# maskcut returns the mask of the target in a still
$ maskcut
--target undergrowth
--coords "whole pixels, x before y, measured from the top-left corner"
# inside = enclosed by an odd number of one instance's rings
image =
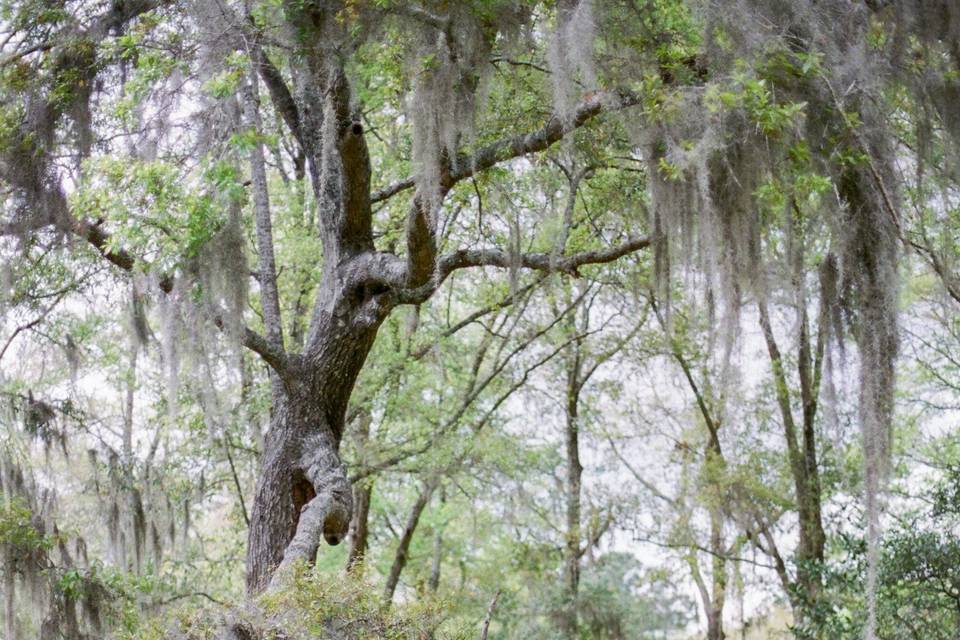
[[[321,574],[302,566],[292,572],[283,585],[255,599],[229,607],[206,604],[177,607],[147,618],[118,636],[118,640],[165,640],[174,638],[182,640],[375,640],[458,640],[476,636],[469,624],[449,619],[444,601],[426,596],[386,608],[371,582],[361,576]]]

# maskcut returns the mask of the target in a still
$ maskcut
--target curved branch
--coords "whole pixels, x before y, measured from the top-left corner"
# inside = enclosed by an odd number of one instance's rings
[[[304,475],[316,492],[315,496],[304,504],[298,516],[294,535],[284,550],[283,557],[270,582],[269,588],[273,589],[284,583],[288,574],[300,563],[313,564],[322,538],[330,545],[336,545],[346,537],[353,508],[351,486],[347,478],[346,470],[339,458],[333,434],[326,429],[322,432],[304,444],[304,456],[301,462]]]
[[[534,253],[522,254],[514,258],[507,252],[500,249],[468,250],[459,250],[442,258],[440,262],[440,271],[447,273],[464,268],[482,266],[490,266],[502,268],[509,268],[515,260],[520,267],[544,272],[562,272],[579,278],[578,269],[586,265],[609,263],[631,253],[650,246],[650,239],[644,236],[630,238],[624,243],[603,249],[588,251],[568,256],[557,256],[546,253]]]
[[[396,300],[398,304],[419,304],[428,299],[453,271],[473,267],[486,267],[509,268],[513,266],[548,273],[560,272],[575,277],[580,277],[579,269],[583,266],[613,262],[629,254],[650,247],[651,241],[648,236],[637,237],[633,236],[621,244],[601,249],[565,256],[552,255],[548,253],[530,253],[513,256],[501,249],[461,249],[445,256],[438,261],[437,267],[431,280],[422,286],[410,289],[397,289]]]
[[[33,320],[23,325],[18,326],[7,339],[0,351],[0,361],[10,346],[19,334],[33,328],[45,320],[45,319],[62,300],[71,289],[67,288],[62,290],[52,303],[42,310],[38,316]]]
[[[290,90],[285,81],[282,74],[265,52],[259,42],[255,42],[250,48],[251,59],[268,89],[268,94],[274,107],[281,117],[303,150],[304,143],[299,111]]]
[[[456,163],[451,163],[456,167],[446,178],[448,189],[458,182],[498,164],[527,154],[545,150],[553,144],[563,138],[565,134],[584,125],[601,113],[623,109],[639,103],[639,97],[630,92],[621,91],[617,92],[600,92],[591,94],[575,108],[569,119],[554,115],[540,128],[532,132],[498,140],[480,149],[472,156],[461,156]],[[384,201],[399,193],[415,186],[415,178],[411,176],[396,182],[373,193],[370,202],[375,203]]]

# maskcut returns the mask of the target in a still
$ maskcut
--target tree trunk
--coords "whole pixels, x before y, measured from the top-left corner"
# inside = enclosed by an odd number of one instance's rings
[[[579,454],[579,382],[578,378],[579,366],[579,348],[578,348],[569,374],[565,427],[566,453],[567,461],[566,514],[566,545],[564,554],[566,598],[562,620],[562,630],[565,638],[576,638],[578,625],[577,605],[580,571],[580,544],[582,467]]]
[[[275,399],[270,431],[265,438],[262,467],[252,509],[247,558],[247,589],[252,595],[267,588],[276,569],[300,561],[313,564],[321,536],[330,544],[337,544],[346,537],[352,513],[352,490],[339,454],[346,408],[358,374],[366,359],[380,324],[389,310],[382,302],[382,291],[362,285],[348,285],[356,279],[343,269],[333,269],[339,273],[326,275],[305,352],[292,358]]]
[[[368,546],[369,528],[369,514],[372,496],[373,485],[371,479],[367,478],[360,481],[353,486],[354,513],[350,536],[350,547],[348,558],[347,568],[351,570],[363,564]]]
[[[16,588],[14,567],[16,562],[14,555],[11,550],[8,550],[4,559],[4,601],[5,637],[11,640],[18,640],[17,630],[15,588]]]
[[[722,610],[718,610],[711,608],[713,609],[708,610],[707,619],[708,624],[707,633],[707,640],[724,640],[726,636],[723,629]]]
[[[346,569],[351,570],[363,564],[368,546],[369,528],[369,513],[371,504],[373,487],[373,477],[357,480],[353,486],[354,513],[350,529],[350,545]],[[353,422],[356,439],[356,445],[360,453],[361,465],[366,463],[367,449],[370,432],[371,418],[370,412],[365,408],[361,408]]]
[[[822,568],[824,561],[825,535],[823,527],[821,511],[822,505],[819,475],[813,444],[808,444],[805,448],[805,477],[797,483],[798,493],[798,516],[799,522],[797,560],[797,580],[807,608],[813,609],[822,588]]]
[[[723,628],[723,613],[725,605],[727,573],[726,551],[724,547],[722,524],[723,515],[718,508],[713,508],[710,518],[711,524],[712,572],[712,597],[707,608],[708,629],[707,640],[724,640],[725,636]]]
[[[266,291],[264,322],[271,327],[264,338],[247,328],[244,344],[260,354],[277,373],[271,430],[264,442],[263,464],[253,504],[248,541],[247,588],[253,594],[267,587],[275,570],[299,559],[313,562],[321,534],[335,544],[346,535],[352,512],[352,491],[339,457],[345,410],[358,376],[383,319],[399,304],[419,304],[427,300],[454,270],[480,266],[510,267],[508,253],[502,250],[458,251],[439,257],[431,204],[414,195],[406,221],[406,255],[377,251],[374,243],[370,161],[365,136],[339,49],[331,47],[331,32],[346,37],[338,13],[321,4],[283,1],[283,17],[299,53],[292,57],[292,91],[252,37],[243,39],[280,115],[301,148],[316,201],[324,268],[302,354],[287,354],[271,291]],[[573,127],[580,127],[605,108],[593,97],[578,106],[568,124],[554,117],[532,135],[487,146],[455,173],[446,161],[438,195],[442,199],[457,182],[507,159],[546,149]],[[548,258],[542,254],[526,254],[516,263],[524,268],[573,273],[582,265],[606,263],[650,245],[647,238],[631,237],[625,244],[603,250]],[[258,250],[261,254],[261,286],[271,289],[277,275],[270,272],[271,230],[267,223],[269,200],[260,196],[256,203]],[[252,82],[247,91],[248,119],[257,126],[256,87]],[[78,228],[94,246],[105,246],[105,240],[85,226]],[[251,154],[255,185],[263,186],[259,169],[262,153]],[[123,255],[113,257],[130,271],[134,262]]]
[[[383,599],[385,604],[389,606],[392,601],[402,571],[407,563],[410,545],[420,518],[431,497],[433,492],[437,485],[437,480],[431,480],[429,484],[422,490],[412,508],[398,544],[394,560],[387,578]]]
[[[808,610],[817,610],[815,604],[822,589],[822,569],[824,561],[825,535],[822,519],[822,494],[817,453],[816,428],[816,418],[818,407],[819,383],[826,337],[827,312],[825,307],[821,312],[820,325],[814,349],[811,349],[811,335],[806,309],[801,309],[801,331],[798,354],[802,408],[802,477],[796,480],[799,519],[798,582],[806,598]]]
[[[440,581],[442,561],[443,541],[443,529],[438,525],[434,533],[433,550],[430,575],[428,582],[428,590],[432,593],[436,593],[438,589]],[[441,489],[440,502],[443,506],[446,501],[446,494],[445,489]]]

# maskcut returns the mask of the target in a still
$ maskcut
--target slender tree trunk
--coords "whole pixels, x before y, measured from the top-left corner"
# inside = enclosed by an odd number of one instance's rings
[[[442,558],[443,536],[442,528],[438,527],[434,533],[433,548],[433,553],[431,563],[431,569],[428,584],[428,590],[432,593],[436,593],[438,589],[441,575]],[[440,498],[441,506],[446,502],[445,489],[442,488]]]
[[[709,610],[707,614],[707,620],[708,624],[707,631],[707,640],[722,640],[726,637],[723,628],[722,607],[718,609],[714,604]]]
[[[577,349],[568,376],[565,434],[567,464],[566,501],[566,543],[564,556],[566,597],[565,608],[562,620],[562,630],[565,638],[576,638],[578,626],[577,604],[580,573],[581,515],[582,467],[579,454],[579,349]]]
[[[18,636],[17,634],[15,596],[15,574],[12,568],[15,564],[16,560],[12,551],[8,550],[4,559],[5,568],[4,575],[4,601],[5,637],[11,640],[17,640]]]
[[[760,324],[767,346],[784,433],[797,504],[798,520],[798,542],[794,558],[797,565],[796,579],[789,586],[787,595],[797,620],[801,621],[814,606],[822,588],[822,567],[824,560],[825,535],[822,522],[822,499],[817,456],[815,427],[821,363],[825,337],[823,323],[828,321],[821,312],[821,326],[814,354],[811,348],[809,323],[805,307],[800,310],[801,323],[797,357],[802,415],[799,435],[791,401],[795,396],[791,395],[781,353],[774,334],[769,312],[765,302],[758,305]]]
[[[691,571],[691,575],[698,590],[705,617],[707,622],[707,640],[724,640],[725,636],[723,628],[723,613],[725,594],[716,592],[720,585],[716,572],[711,581],[709,588],[699,567],[696,550],[691,550],[686,560]],[[719,567],[714,562],[713,571],[724,570],[723,562]],[[711,529],[714,528],[712,515],[711,517]],[[725,577],[720,580],[725,581]]]
[[[145,546],[146,526],[142,497],[133,473],[134,467],[133,431],[138,358],[140,346],[135,338],[130,346],[129,370],[124,405],[124,415],[121,457],[121,471],[123,479],[123,489],[127,503],[129,528],[133,551],[133,558],[124,558],[125,565],[138,575],[141,573]],[[132,568],[128,563],[132,561]]]
[[[815,423],[818,405],[819,383],[826,336],[825,324],[828,320],[822,310],[815,350],[811,350],[810,330],[806,309],[801,309],[801,332],[798,357],[801,386],[802,416],[801,451],[803,475],[796,484],[798,491],[799,523],[798,580],[803,591],[806,595],[808,606],[812,611],[822,589],[822,570],[826,537],[822,521],[822,497],[817,448]]]
[[[386,606],[390,606],[402,571],[405,567],[408,559],[409,548],[421,516],[431,497],[437,485],[437,480],[431,480],[418,496],[411,510],[397,547],[394,560],[387,578],[383,599]]]
[[[369,531],[368,526],[373,487],[373,477],[361,479],[353,484],[353,491],[354,511],[350,529],[350,545],[346,569],[351,570],[362,565],[367,551]],[[362,408],[354,421],[357,445],[362,463],[366,462],[366,450],[370,433],[371,416],[368,410]]]
[[[373,487],[371,478],[367,478],[360,481],[353,486],[354,514],[351,526],[350,541],[347,568],[351,570],[363,564],[368,547],[369,529],[369,516]]]
[[[430,593],[436,593],[438,589],[441,573],[442,551],[443,540],[442,539],[442,533],[439,529],[434,532],[432,556],[431,561],[431,569],[427,586]]]
[[[712,508],[710,517],[711,527],[712,569],[711,573],[712,583],[712,596],[709,603],[707,612],[708,626],[707,640],[724,640],[726,636],[723,627],[723,614],[725,605],[727,570],[722,528],[722,514],[718,508]]]

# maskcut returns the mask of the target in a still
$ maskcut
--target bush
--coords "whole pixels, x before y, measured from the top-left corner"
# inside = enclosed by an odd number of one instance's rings
[[[362,577],[342,574],[331,575],[300,567],[292,572],[280,586],[254,600],[230,608],[209,606],[181,607],[149,619],[124,634],[118,640],[157,640],[169,638],[188,640],[275,640],[279,639],[328,640],[456,640],[474,637],[473,630],[460,627],[448,621],[443,601],[424,599],[387,608],[382,603],[373,584]]]

